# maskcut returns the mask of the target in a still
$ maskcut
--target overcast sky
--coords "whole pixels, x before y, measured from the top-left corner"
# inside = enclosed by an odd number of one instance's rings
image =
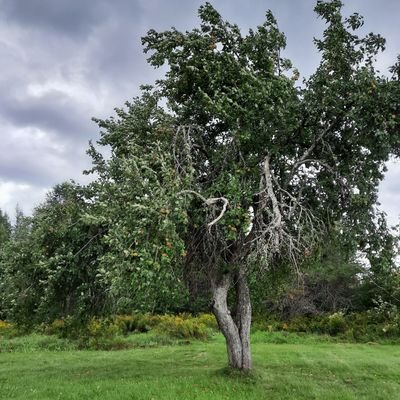
[[[198,0],[0,0],[0,208],[12,215],[17,202],[28,215],[36,205],[43,201],[46,192],[57,183],[71,179],[84,183],[86,178],[80,173],[91,164],[86,152],[89,139],[98,139],[98,128],[90,119],[94,116],[104,118],[112,115],[113,109],[138,94],[140,84],[151,83],[161,74],[147,65],[140,39],[149,29],[164,30],[174,26],[180,29],[190,29],[198,24],[197,9],[203,2]],[[288,42],[285,56],[290,58],[303,75],[309,75],[318,64],[319,57],[312,43],[313,36],[320,36],[323,26],[313,13],[314,0],[216,0],[211,2],[227,20],[237,23],[244,30],[262,23],[266,10],[271,9],[278,20],[280,27],[286,34]],[[346,0],[345,13],[358,12],[365,17],[364,31],[380,33],[387,38],[387,50],[379,59],[379,67],[384,74],[400,52],[400,0]],[[380,187],[381,206],[388,214],[391,223],[397,223],[400,212],[400,163],[391,163],[385,180]]]

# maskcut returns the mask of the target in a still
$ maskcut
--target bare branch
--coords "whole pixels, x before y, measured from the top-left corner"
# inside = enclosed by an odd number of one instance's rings
[[[278,201],[274,192],[272,179],[270,167],[270,157],[271,156],[267,155],[264,160],[263,166],[264,170],[264,177],[265,181],[266,189],[268,196],[271,200],[274,218],[273,223],[273,229],[277,231],[274,239],[274,247],[277,252],[279,248],[281,233],[280,232],[282,228],[282,216]]]
[[[214,204],[217,202],[222,201],[224,202],[223,207],[219,216],[209,223],[207,225],[209,228],[218,222],[224,215],[226,211],[229,204],[229,202],[225,197],[222,197],[218,198],[212,198],[207,200],[206,203],[208,205]]]
[[[217,218],[214,219],[214,220],[207,224],[209,228],[217,223],[224,215],[226,211],[229,204],[229,200],[224,197],[208,198],[208,199],[203,196],[197,192],[192,190],[185,190],[178,192],[177,195],[187,194],[191,194],[196,196],[200,198],[206,206],[211,206],[216,204],[221,201],[223,202],[223,206],[221,211]]]

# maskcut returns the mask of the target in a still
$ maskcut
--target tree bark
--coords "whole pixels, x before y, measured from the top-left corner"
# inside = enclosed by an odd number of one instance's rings
[[[235,274],[231,272],[224,275],[218,282],[214,281],[212,284],[213,296],[213,310],[217,320],[219,327],[225,338],[227,349],[229,367],[245,371],[249,371],[252,366],[250,344],[251,306],[248,284],[244,269],[240,268]],[[232,316],[228,306],[228,295],[229,289],[234,285],[236,289],[236,314],[234,319]]]
[[[251,315],[252,311],[251,304],[250,293],[247,281],[247,277],[244,269],[240,269],[237,276],[236,297],[237,301],[236,308],[236,324],[237,324],[242,345],[242,370],[249,370],[252,368],[252,364],[250,342]]]

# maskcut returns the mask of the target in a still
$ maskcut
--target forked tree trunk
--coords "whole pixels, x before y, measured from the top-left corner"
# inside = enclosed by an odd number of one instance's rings
[[[226,343],[228,356],[228,363],[231,368],[248,371],[252,368],[250,342],[251,306],[248,284],[244,270],[240,269],[238,272],[225,274],[219,282],[213,282],[213,310],[221,331],[226,339]],[[236,289],[236,314],[234,318],[231,314],[228,305],[228,295],[229,289],[234,285]]]

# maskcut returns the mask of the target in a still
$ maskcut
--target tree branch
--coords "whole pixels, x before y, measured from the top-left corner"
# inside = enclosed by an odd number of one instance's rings
[[[214,220],[207,224],[209,228],[217,223],[224,215],[226,211],[229,204],[229,203],[228,199],[224,197],[208,198],[208,199],[203,196],[197,192],[192,190],[184,190],[177,193],[178,196],[184,194],[191,194],[196,196],[200,198],[206,206],[211,206],[216,204],[221,201],[223,202],[223,206],[221,211],[219,215]]]

